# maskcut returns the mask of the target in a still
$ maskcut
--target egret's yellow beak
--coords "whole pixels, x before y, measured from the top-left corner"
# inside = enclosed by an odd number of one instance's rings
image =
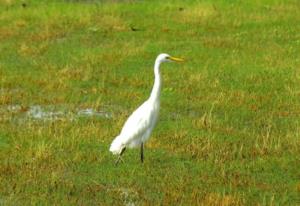
[[[184,62],[184,59],[170,56],[169,59],[176,62]]]

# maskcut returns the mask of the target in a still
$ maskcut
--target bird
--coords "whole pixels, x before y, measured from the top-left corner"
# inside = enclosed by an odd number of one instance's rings
[[[140,159],[143,164],[144,160],[144,144],[149,138],[158,118],[160,106],[160,96],[162,84],[161,76],[160,71],[160,67],[161,63],[166,62],[183,62],[184,59],[176,57],[171,56],[165,53],[163,53],[158,55],[155,61],[154,68],[154,84],[149,98],[142,104],[129,116],[124,125],[120,133],[112,142],[109,149],[114,155],[119,155],[115,163],[117,165],[121,159],[122,154],[125,152],[126,148],[136,148],[140,147]]]

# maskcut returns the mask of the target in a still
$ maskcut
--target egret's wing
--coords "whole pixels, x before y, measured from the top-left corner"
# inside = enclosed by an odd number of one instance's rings
[[[144,134],[146,132],[150,129],[151,125],[151,121],[153,121],[152,112],[153,109],[150,103],[146,101],[136,110],[132,113],[125,123],[122,129],[120,136],[124,137],[123,138],[124,144],[130,143],[132,141],[136,139],[141,138]]]

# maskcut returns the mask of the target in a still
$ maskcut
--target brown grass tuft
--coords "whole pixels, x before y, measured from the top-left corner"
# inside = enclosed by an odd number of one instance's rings
[[[239,206],[244,205],[244,203],[242,199],[241,199],[236,195],[221,195],[217,193],[210,193],[205,196],[203,201],[201,204],[201,205],[206,206]]]

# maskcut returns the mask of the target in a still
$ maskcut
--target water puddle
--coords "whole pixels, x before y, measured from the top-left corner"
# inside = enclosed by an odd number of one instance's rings
[[[45,111],[41,106],[37,105],[35,106],[31,106],[26,113],[26,115],[30,118],[41,120],[56,120],[64,118],[66,115],[61,111]]]
[[[81,118],[95,118],[93,117],[100,118],[111,119],[113,116],[111,112],[104,110],[97,110],[93,108],[78,109],[78,108],[72,110],[67,108],[63,106],[45,105],[41,106],[42,105],[34,105],[27,107],[22,106],[17,104],[15,105],[0,105],[0,113],[1,117],[0,119],[4,120],[15,119],[24,120],[28,119],[40,121],[48,121],[67,120],[72,121]]]
[[[17,112],[21,110],[23,108],[19,105],[8,105],[7,108],[8,111],[13,112]]]
[[[112,114],[108,112],[104,111],[97,111],[91,108],[86,108],[88,109],[79,110],[77,113],[78,116],[85,116],[89,117],[94,116],[108,118],[108,119],[112,118]]]
[[[7,121],[11,120],[24,121],[28,120],[45,121],[60,121],[58,120],[67,121],[73,121],[82,118],[93,118],[112,119],[114,115],[117,115],[126,111],[129,115],[133,112],[129,109],[128,111],[119,105],[108,105],[104,106],[100,109],[90,108],[92,107],[84,108],[75,108],[64,105],[37,105],[25,106],[16,104],[14,105],[0,105],[0,121]],[[181,112],[173,112],[162,118],[169,118],[176,121],[181,121],[179,120],[186,117],[193,118],[198,118],[203,115],[201,112],[193,110],[188,110]]]

